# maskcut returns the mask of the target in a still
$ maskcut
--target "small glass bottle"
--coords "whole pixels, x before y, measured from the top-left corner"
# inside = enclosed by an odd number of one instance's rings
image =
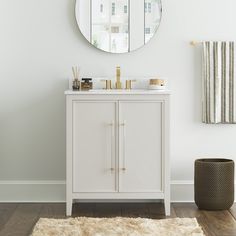
[[[72,86],[73,90],[80,90],[80,82],[76,77],[73,81],[73,85]]]
[[[92,78],[82,78],[81,86],[81,90],[87,91],[88,90],[93,89],[93,85]]]

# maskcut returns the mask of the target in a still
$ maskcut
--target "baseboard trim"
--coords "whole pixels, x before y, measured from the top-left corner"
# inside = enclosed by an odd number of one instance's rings
[[[194,181],[188,180],[185,181],[181,180],[173,180],[172,182],[171,180],[171,185],[193,185],[194,183]]]
[[[175,203],[188,202],[194,202],[194,181],[189,180],[185,181],[180,180],[180,181],[173,180],[172,182],[171,180],[171,202]],[[235,195],[236,193],[236,179],[235,181]]]
[[[3,181],[0,181],[0,202],[23,202],[21,203],[30,202],[65,202],[66,196],[66,181],[64,180],[24,180],[20,181],[7,180]],[[194,202],[194,182],[190,180],[172,180],[171,183],[171,202],[175,203],[182,202]]]
[[[66,182],[63,180],[31,180],[27,181],[23,180],[22,181],[8,180],[0,181],[0,202],[23,202],[21,203],[30,202],[65,202],[65,188]]]
[[[0,181],[0,185],[65,185],[66,183],[66,181],[62,180],[63,181],[52,180],[52,181],[47,180],[39,181],[29,180],[31,181]]]

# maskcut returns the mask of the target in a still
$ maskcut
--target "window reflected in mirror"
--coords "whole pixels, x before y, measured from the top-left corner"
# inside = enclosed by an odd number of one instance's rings
[[[107,52],[116,53],[123,53],[132,51],[146,44],[154,35],[160,23],[162,10],[161,5],[161,0],[77,0],[76,9],[76,18],[81,31],[87,40],[95,47]]]
[[[147,43],[153,36],[157,30],[158,27],[161,19],[161,5],[160,0],[145,0],[145,43]]]

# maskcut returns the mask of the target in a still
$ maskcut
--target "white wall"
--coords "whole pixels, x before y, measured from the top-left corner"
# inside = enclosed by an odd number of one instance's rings
[[[172,92],[171,121],[171,131],[172,177],[173,183],[172,199],[177,200],[192,200],[193,161],[198,157],[209,156],[220,156],[236,159],[236,125],[206,125],[201,123],[200,90],[200,53],[198,48],[194,48],[189,45],[189,40],[236,40],[236,34],[235,26],[236,18],[235,12],[236,6],[236,0],[177,0],[163,0],[163,18],[157,34],[146,46],[130,54],[118,55],[112,55],[98,50],[89,45],[78,30],[74,15],[75,0],[0,0],[0,181],[0,201],[26,200],[59,201],[64,199],[65,159],[65,102],[63,92],[67,87],[67,79],[71,72],[71,66],[77,64],[81,66],[83,74],[89,76],[105,76],[114,74],[116,64],[121,66],[123,75],[134,76],[160,75],[168,78]]]

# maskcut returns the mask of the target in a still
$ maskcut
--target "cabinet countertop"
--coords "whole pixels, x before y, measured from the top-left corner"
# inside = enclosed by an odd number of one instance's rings
[[[171,94],[170,90],[150,90],[140,89],[124,90],[120,90],[112,89],[114,90],[97,89],[93,89],[95,90],[83,91],[79,91],[67,90],[63,93],[66,95],[104,95],[159,95],[157,94],[163,95],[167,95]]]

